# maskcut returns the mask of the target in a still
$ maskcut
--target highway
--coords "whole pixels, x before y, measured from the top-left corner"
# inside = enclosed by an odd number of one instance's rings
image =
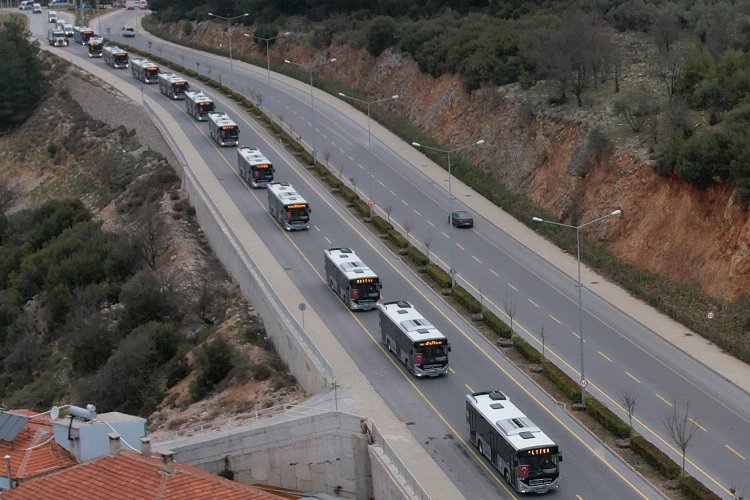
[[[433,292],[364,228],[316,181],[256,125],[223,98],[212,94],[220,108],[241,119],[241,143],[258,145],[277,167],[277,179],[291,181],[311,203],[313,228],[305,233],[285,234],[266,213],[264,191],[250,191],[235,174],[235,149],[218,150],[207,138],[204,124],[195,123],[185,114],[182,102],[163,104],[180,123],[227,188],[227,194],[244,212],[269,246],[279,250],[276,256],[303,289],[310,291],[309,305],[317,310],[355,361],[363,368],[378,391],[450,477],[470,499],[513,495],[466,442],[462,395],[471,390],[502,389],[559,444],[564,455],[561,494],[563,498],[655,498],[660,495],[625,466],[507,361]],[[446,220],[447,206],[462,204],[449,199],[441,183],[434,183],[379,140],[373,140],[373,156],[367,152],[367,131],[331,106],[323,101],[316,103],[317,150],[329,153],[332,164],[350,164],[344,175],[357,178],[358,188],[367,185],[367,165],[372,166],[374,199],[380,207],[392,206],[391,219],[402,225],[410,224],[416,241],[431,240],[431,252],[446,264],[454,251],[461,285],[481,291],[485,301],[502,317],[503,299],[510,293],[517,307],[514,319],[528,338],[538,337],[539,321],[544,324],[547,347],[561,366],[574,376],[578,358],[576,292],[569,278],[479,216],[476,230],[452,232],[461,246],[452,247]],[[635,414],[645,435],[650,431],[669,443],[662,424],[669,403],[687,396],[702,428],[689,452],[693,469],[698,467],[724,487],[744,480],[741,455],[747,456],[747,395],[649,333],[586,288],[584,292],[588,386],[598,398],[618,400],[624,379],[636,384],[640,403]],[[414,380],[380,347],[376,313],[350,314],[327,288],[322,277],[322,249],[338,245],[352,246],[382,278],[386,300],[407,298],[451,339],[451,375],[435,380]],[[309,137],[309,86],[289,85],[274,75],[272,88],[266,88],[262,103],[304,138]],[[230,76],[228,62],[154,42],[155,51],[184,65],[201,58],[200,68],[212,67],[213,79],[221,72],[223,82],[246,81],[245,85],[265,86],[266,72],[235,63]],[[101,22],[116,34],[128,13],[121,13]],[[722,457],[724,438],[741,462],[733,470],[731,461]],[[125,71],[111,71],[126,84],[141,86]],[[38,35],[46,26],[35,20],[31,26]],[[147,47],[140,33],[131,43]],[[83,47],[72,45],[68,50],[84,54]],[[153,86],[145,86],[144,92],[159,93]],[[80,64],[100,64],[85,58]],[[721,394],[722,402],[710,394]]]

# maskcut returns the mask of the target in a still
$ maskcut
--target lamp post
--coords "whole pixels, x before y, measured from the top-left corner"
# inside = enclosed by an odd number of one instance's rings
[[[254,38],[265,42],[267,65],[268,85],[270,89],[271,83],[270,61],[269,46],[269,42],[281,37],[286,36],[290,34],[289,32],[284,32],[273,37],[267,38],[260,37],[256,35],[244,34],[242,35],[249,38]]]
[[[577,276],[578,298],[579,339],[580,353],[580,376],[581,398],[581,407],[585,409],[586,405],[585,398],[587,382],[585,378],[584,363],[584,346],[583,325],[582,302],[582,289],[580,259],[580,229],[612,216],[618,216],[622,213],[619,208],[605,215],[580,225],[571,225],[553,221],[546,220],[538,217],[533,217],[532,221],[546,223],[571,228],[576,231],[577,261]]]
[[[303,64],[284,59],[285,64],[291,64],[299,67],[309,72],[310,82],[311,115],[312,137],[312,161],[314,166],[316,161],[315,132],[315,114],[314,110],[313,77],[313,71],[318,68],[326,64],[331,63],[336,61],[335,57],[317,64]]]
[[[481,145],[485,143],[484,139],[479,140],[454,149],[448,150],[421,144],[416,142],[412,142],[412,145],[418,148],[428,149],[447,154],[448,158],[448,176],[449,206],[449,215],[448,219],[450,224],[449,229],[449,238],[451,239],[450,264],[450,268],[449,272],[451,279],[451,288],[455,288],[456,280],[455,278],[456,272],[454,264],[455,246],[453,243],[453,224],[451,220],[451,214],[453,211],[453,199],[451,187],[451,154],[476,145]]]
[[[248,16],[250,13],[245,13],[237,16],[231,17],[226,17],[214,14],[209,11],[208,15],[216,18],[226,20],[228,29],[229,47],[230,69],[230,73],[233,73],[233,67],[232,46],[231,25],[231,21]]]
[[[368,101],[349,96],[339,91],[339,96],[359,102],[367,106],[368,125],[367,129],[368,135],[368,154],[371,154],[371,112],[370,114],[371,105],[388,100],[398,99],[399,95],[396,95]],[[372,159],[368,163],[368,197],[369,217],[372,218],[373,193],[372,192]]]

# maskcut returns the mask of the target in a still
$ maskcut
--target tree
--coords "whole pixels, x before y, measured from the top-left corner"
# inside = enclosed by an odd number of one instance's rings
[[[152,204],[147,206],[143,214],[139,219],[135,228],[132,234],[134,243],[142,257],[151,269],[156,269],[156,260],[163,250],[164,232],[164,224],[158,209],[158,205]]]
[[[666,4],[659,8],[655,14],[651,24],[650,31],[660,53],[667,54],[678,39],[679,39],[680,31],[677,14],[674,5],[670,4]]]
[[[0,95],[0,132],[14,127],[24,122],[31,114],[40,102],[48,87],[48,80],[43,70],[42,62],[38,56],[39,52],[38,42],[32,42],[31,34],[25,30],[20,21],[5,21],[0,31],[0,58],[3,62],[3,70],[0,74],[0,88],[4,89]]]
[[[653,67],[652,71],[653,75],[662,81],[666,89],[669,100],[671,101],[676,92],[686,65],[686,54],[681,50],[676,48],[666,53],[661,55],[660,59],[657,65]]]
[[[510,325],[511,337],[513,334],[513,320],[516,310],[516,305],[513,297],[508,294],[507,289],[503,297],[503,307],[506,314],[510,320]]]
[[[397,25],[393,18],[386,16],[378,16],[371,21],[366,34],[366,46],[368,51],[372,56],[377,57],[387,48],[395,44],[397,40]]]
[[[673,441],[680,450],[682,455],[682,473],[684,474],[685,469],[686,453],[688,448],[694,437],[697,427],[690,415],[689,400],[686,401],[684,409],[680,409],[678,402],[674,401],[669,412],[664,421],[665,426],[669,434]]]
[[[613,111],[624,119],[634,133],[640,133],[649,120],[658,113],[658,106],[654,97],[649,90],[641,86],[634,90],[623,94],[615,99],[613,103]]]
[[[621,396],[621,403],[625,409],[628,416],[629,423],[631,434],[632,436],[632,418],[634,414],[637,404],[637,396],[635,395],[633,387],[623,390]]]
[[[17,184],[11,185],[10,181],[4,177],[0,177],[0,217],[4,217],[8,211],[16,202],[19,198],[21,193]]]

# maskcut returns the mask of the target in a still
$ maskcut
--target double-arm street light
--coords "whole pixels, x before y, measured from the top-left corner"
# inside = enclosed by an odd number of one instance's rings
[[[265,47],[267,62],[267,69],[268,83],[269,89],[271,85],[270,58],[269,49],[269,43],[274,40],[283,36],[286,36],[290,34],[289,32],[285,32],[277,35],[273,37],[268,38],[264,38],[256,35],[247,34],[243,34],[243,36],[260,40],[265,42]]]
[[[230,72],[233,72],[232,42],[231,22],[234,20],[249,16],[249,13],[245,13],[237,16],[231,17],[227,17],[214,14],[209,11],[208,15],[215,18],[222,19],[227,21],[228,32],[229,46]]]
[[[345,93],[339,92],[339,96],[359,102],[367,106],[368,125],[367,129],[368,135],[368,154],[371,154],[371,112],[370,114],[371,105],[388,100],[399,99],[398,95],[391,96],[369,101],[346,95]],[[372,190],[372,159],[370,158],[368,162],[368,202],[370,219],[372,217],[372,206],[374,202]]]
[[[582,409],[586,407],[585,395],[588,382],[585,378],[584,363],[584,344],[583,323],[582,300],[581,265],[580,264],[580,229],[610,217],[619,216],[622,212],[618,209],[612,212],[580,225],[571,225],[553,221],[546,220],[538,217],[533,217],[532,221],[546,223],[571,228],[576,231],[577,259],[577,277],[578,299],[579,338],[580,352],[580,371],[581,405]]]
[[[455,250],[455,245],[453,241],[453,224],[451,219],[451,215],[453,211],[453,197],[451,187],[451,154],[476,145],[481,145],[485,143],[485,139],[481,139],[457,148],[449,150],[439,148],[425,145],[412,141],[412,145],[418,148],[428,149],[447,154],[448,160],[448,180],[449,202],[449,208],[448,219],[450,223],[449,230],[449,237],[451,240],[450,263],[450,268],[449,272],[451,279],[451,288],[455,287],[456,281],[455,277],[456,273],[454,262]]]
[[[331,63],[336,61],[336,58],[332,58],[316,64],[303,64],[284,59],[285,64],[291,64],[301,68],[304,70],[309,72],[310,84],[311,112],[312,140],[312,161],[314,166],[316,161],[315,130],[315,119],[313,85],[313,71],[318,68],[326,64]]]

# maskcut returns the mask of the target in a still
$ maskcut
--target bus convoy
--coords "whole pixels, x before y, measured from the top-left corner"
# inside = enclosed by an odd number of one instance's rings
[[[237,155],[238,170],[241,177],[253,188],[265,188],[273,179],[274,169],[272,164],[263,154],[258,148],[243,146],[238,148]]]
[[[336,247],[323,250],[326,283],[350,310],[378,310],[382,344],[417,378],[448,375],[451,347],[447,338],[415,309],[407,300],[380,302],[382,285],[379,277],[349,247]],[[559,468],[562,456],[557,445],[527,417],[500,391],[473,392],[465,395],[466,417],[470,441],[510,485],[519,493],[545,493],[559,488]],[[226,113],[216,112],[213,100],[199,90],[191,89],[187,80],[173,73],[160,73],[158,66],[145,59],[136,58],[129,60],[127,52],[116,46],[107,46],[89,29],[75,26],[74,39],[83,45],[89,44],[88,57],[103,57],[106,64],[119,69],[131,67],[132,76],[146,83],[159,83],[159,92],[173,100],[184,99],[187,113],[198,121],[208,121],[210,137],[220,146],[238,146],[239,128]],[[310,229],[310,205],[288,182],[274,181],[274,166],[257,148],[242,146],[237,148],[237,164],[239,175],[253,188],[267,188],[269,213],[287,231]]]
[[[377,275],[366,265],[361,261],[354,251],[349,248],[330,248],[324,251],[324,260],[326,281],[331,288],[351,310],[371,310],[377,307],[377,303],[380,298],[381,283]]]
[[[544,493],[559,488],[559,463],[563,461],[557,445],[511,402],[505,394],[499,391],[487,391],[466,394],[466,417],[470,440],[481,455],[487,458],[513,488],[520,493]]]
[[[281,225],[286,231],[310,229],[310,206],[288,182],[271,182],[267,187],[269,212]]]
[[[185,94],[189,87],[187,80],[173,73],[159,73],[158,78],[159,89],[162,94],[174,100],[180,100],[185,99]]]
[[[132,76],[143,83],[152,84],[158,83],[159,68],[155,63],[143,58],[132,58],[130,61],[130,67]]]

